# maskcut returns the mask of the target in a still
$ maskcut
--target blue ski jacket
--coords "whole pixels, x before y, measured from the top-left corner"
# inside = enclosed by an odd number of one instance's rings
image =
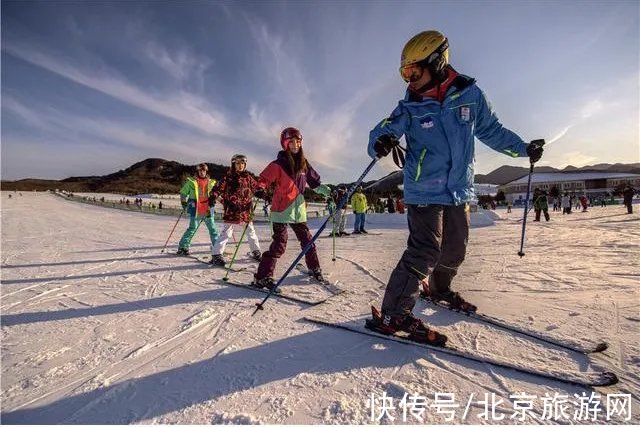
[[[373,159],[376,155],[374,145],[377,139],[385,133],[399,138],[405,136],[407,150],[404,171],[404,196],[406,204],[428,204],[459,205],[475,200],[474,185],[474,136],[493,149],[514,157],[525,157],[527,144],[515,133],[503,127],[483,93],[476,85],[474,79],[459,74],[449,88],[442,103],[432,98],[418,99],[409,90],[389,117],[383,120],[370,132],[368,153]]]

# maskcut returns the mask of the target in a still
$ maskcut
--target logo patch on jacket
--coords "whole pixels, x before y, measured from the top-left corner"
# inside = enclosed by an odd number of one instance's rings
[[[468,106],[464,106],[460,107],[460,117],[462,121],[469,122],[471,119],[471,108]]]
[[[432,118],[430,116],[420,123],[420,126],[424,129],[428,129],[433,127],[434,126],[434,122]]]

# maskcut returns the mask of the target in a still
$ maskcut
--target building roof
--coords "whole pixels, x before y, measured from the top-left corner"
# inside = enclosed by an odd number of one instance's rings
[[[567,181],[579,181],[601,179],[632,178],[640,178],[639,174],[608,172],[546,172],[542,173],[534,173],[532,176],[532,183],[566,182]],[[528,180],[528,175],[523,175],[525,176],[503,185],[527,184]]]

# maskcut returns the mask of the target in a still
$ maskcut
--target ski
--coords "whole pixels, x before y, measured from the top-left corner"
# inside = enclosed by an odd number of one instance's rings
[[[278,298],[286,300],[311,306],[314,306],[325,302],[329,297],[322,300],[316,301],[312,301],[306,300],[284,293],[279,289],[271,295]],[[233,280],[229,279],[223,282],[224,284],[228,284],[236,287],[253,290],[253,291],[265,294],[269,294],[269,290],[264,288],[259,288],[251,286],[249,284],[237,282]]]
[[[618,382],[617,376],[611,372],[585,372],[563,371],[544,371],[517,365],[510,362],[479,355],[466,350],[460,349],[450,345],[443,347],[438,347],[427,344],[415,342],[397,335],[386,335],[366,329],[363,322],[356,324],[354,322],[344,323],[334,323],[308,315],[303,318],[310,322],[326,326],[334,327],[340,329],[393,341],[408,345],[418,346],[433,351],[463,358],[465,359],[488,364],[500,368],[508,369],[513,371],[538,377],[584,387],[603,387],[612,385]]]
[[[434,301],[427,297],[420,296],[421,299],[426,302],[439,308],[443,308],[448,310],[497,327],[508,331],[513,332],[536,339],[543,342],[572,351],[585,354],[596,353],[605,351],[608,347],[606,341],[591,345],[585,345],[567,340],[562,340],[536,331],[528,330],[494,317],[480,313],[468,313],[450,309],[446,303],[438,302]]]
[[[199,262],[207,265],[213,268],[218,268],[225,269],[228,267],[217,266],[208,261],[206,258],[201,258],[195,255],[189,254],[191,255],[185,255],[167,254],[172,256],[188,258],[195,260]],[[231,268],[230,271],[238,273],[238,272],[242,272],[248,270],[248,267],[243,267],[239,268]]]

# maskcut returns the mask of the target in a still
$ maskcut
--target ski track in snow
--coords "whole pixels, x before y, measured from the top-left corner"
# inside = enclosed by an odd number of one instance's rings
[[[159,253],[176,218],[141,214],[73,203],[48,194],[31,192],[10,200],[2,192],[2,282],[0,286],[2,318],[2,419],[48,423],[169,423],[192,424],[227,423],[371,423],[366,400],[385,391],[399,400],[405,392],[434,397],[433,392],[452,392],[459,396],[462,411],[470,394],[494,393],[510,405],[512,393],[574,393],[588,390],[390,342],[300,321],[308,310],[322,310],[330,316],[368,311],[369,300],[379,307],[387,278],[406,246],[406,218],[396,214],[368,217],[367,226],[382,235],[337,239],[337,262],[331,262],[332,239],[321,239],[317,242],[322,268],[347,291],[313,307],[272,298],[256,316],[251,315],[261,294],[221,283],[224,272],[192,260]],[[611,344],[608,352],[587,357],[503,331],[458,315],[417,306],[428,323],[448,334],[455,345],[544,369],[613,369],[622,382],[601,392],[624,392],[633,395],[634,422],[639,423],[640,357],[637,279],[640,275],[637,215],[623,216],[620,206],[563,216],[552,213],[551,223],[528,223],[524,259],[516,257],[522,211],[505,214],[493,226],[481,219],[482,228],[472,228],[467,257],[455,280],[455,286],[492,316],[561,338],[597,341],[604,338]],[[295,256],[299,246],[292,236],[286,253],[277,265],[276,279]],[[468,418],[456,422],[480,423],[481,404],[471,403]],[[26,205],[48,212],[47,217],[24,219],[21,213]],[[198,232],[193,247],[209,253],[207,233]],[[266,223],[256,226],[264,250],[271,234]],[[172,252],[186,225],[183,218],[166,250]],[[427,412],[424,422],[443,424],[443,417]],[[513,410],[500,410],[508,423]],[[540,418],[543,409],[536,405],[532,413]],[[246,281],[247,274],[231,273],[233,277]]]

